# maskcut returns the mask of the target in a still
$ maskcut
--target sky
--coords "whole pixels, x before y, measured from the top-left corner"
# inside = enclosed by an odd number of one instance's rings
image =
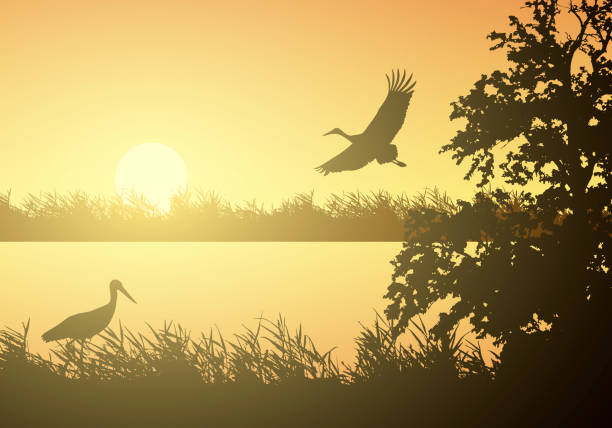
[[[81,191],[110,196],[115,190],[115,171],[122,156],[132,147],[145,143],[160,143],[172,148],[184,159],[191,189],[213,190],[234,203],[253,199],[273,205],[300,192],[315,191],[315,202],[332,192],[384,190],[411,195],[435,186],[455,197],[470,198],[477,183],[463,181],[467,166],[457,167],[449,154],[437,154],[463,124],[449,119],[452,101],[468,91],[480,75],[506,66],[503,51],[489,52],[488,32],[507,30],[508,14],[521,14],[522,0],[410,1],[222,1],[57,1],[5,1],[0,16],[0,115],[0,191],[11,190],[17,200],[28,193]],[[413,73],[417,83],[404,126],[394,140],[406,168],[372,163],[362,170],[322,176],[313,170],[349,145],[338,135],[323,137],[324,133],[338,126],[351,135],[363,132],[387,94],[386,72],[398,67]]]

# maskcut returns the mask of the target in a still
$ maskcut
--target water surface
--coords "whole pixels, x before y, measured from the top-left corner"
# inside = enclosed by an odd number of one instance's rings
[[[133,330],[146,331],[146,322],[159,327],[166,320],[175,320],[194,332],[207,331],[217,324],[226,338],[241,330],[241,324],[255,326],[254,318],[261,314],[272,319],[282,312],[291,327],[300,323],[322,351],[338,345],[335,353],[340,360],[352,360],[354,338],[360,331],[359,321],[368,324],[374,319],[374,310],[381,312],[388,303],[382,298],[390,281],[393,268],[389,262],[401,249],[401,243],[337,243],[274,242],[252,243],[4,243],[0,244],[2,297],[0,307],[0,323],[14,328],[31,317],[31,351],[46,353],[47,348],[39,336],[69,315],[89,310],[107,303],[109,298],[108,284],[113,277],[119,279],[139,304],[135,305],[120,295],[112,327],[118,327],[118,320]]]

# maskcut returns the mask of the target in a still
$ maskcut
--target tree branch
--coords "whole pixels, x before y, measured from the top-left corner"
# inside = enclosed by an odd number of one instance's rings
[[[569,62],[571,63],[571,59],[576,51],[582,44],[584,37],[586,31],[590,22],[597,12],[597,2],[595,2],[595,6],[592,8],[590,13],[587,13],[586,19],[583,21],[578,11],[584,11],[588,10],[588,7],[584,1],[583,1],[580,8],[571,2],[570,3],[569,11],[577,18],[580,23],[580,31],[578,35],[572,44],[571,44],[568,52],[570,60]]]

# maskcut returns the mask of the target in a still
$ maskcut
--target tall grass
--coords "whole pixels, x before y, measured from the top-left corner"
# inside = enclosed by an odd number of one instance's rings
[[[144,333],[134,332],[122,325],[115,330],[109,328],[91,341],[63,341],[55,344],[47,358],[28,351],[29,321],[19,329],[5,328],[0,331],[0,426],[36,426],[128,426],[132,427],[177,426],[253,427],[430,426],[546,426],[552,413],[566,410],[561,399],[566,388],[550,388],[537,377],[495,378],[500,359],[493,355],[493,364],[486,365],[482,349],[454,331],[439,340],[434,337],[420,318],[413,319],[409,330],[400,337],[394,325],[378,316],[372,325],[363,327],[355,342],[356,357],[352,363],[336,363],[332,350],[321,351],[301,327],[291,329],[280,315],[276,320],[258,319],[255,325],[226,339],[217,329],[195,335],[175,323],[165,323]],[[588,420],[590,407],[583,403],[569,426],[579,426],[578,420]],[[610,397],[598,389],[588,398]],[[555,376],[568,377],[568,373],[554,371]]]
[[[362,326],[362,333],[355,339],[356,359],[352,364],[339,364],[333,357],[333,349],[324,352],[318,349],[311,337],[304,333],[301,325],[292,331],[281,314],[275,321],[259,317],[254,328],[243,326],[244,331],[234,334],[231,339],[225,338],[219,330],[210,330],[195,337],[178,323],[166,322],[159,328],[150,327],[146,334],[133,332],[120,323],[118,331],[107,327],[95,340],[81,341],[57,341],[48,358],[28,352],[29,321],[23,324],[21,331],[8,327],[0,331],[0,371],[6,370],[15,361],[34,367],[44,368],[54,374],[69,379],[92,379],[96,380],[131,379],[150,376],[169,376],[176,379],[189,379],[211,384],[238,382],[255,382],[263,384],[276,384],[297,380],[323,380],[346,384],[369,382],[391,373],[400,374],[414,369],[431,371],[442,375],[459,378],[475,374],[493,376],[492,368],[485,363],[482,353],[471,352],[462,338],[452,331],[447,340],[435,340],[420,318],[413,323],[406,336],[412,342],[406,346],[401,343],[394,327],[377,314],[373,326]]]

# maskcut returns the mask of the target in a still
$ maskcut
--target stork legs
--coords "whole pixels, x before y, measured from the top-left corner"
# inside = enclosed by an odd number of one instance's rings
[[[67,341],[64,349],[70,354],[75,355],[77,351],[74,347],[74,342],[76,341],[78,342],[80,346],[80,350],[78,351],[79,363],[79,364],[83,365],[84,353],[84,349],[87,339],[72,339],[68,341]]]
[[[85,340],[87,339],[79,339],[80,347],[81,345],[80,354],[80,359],[81,365],[83,362],[84,350]]]

